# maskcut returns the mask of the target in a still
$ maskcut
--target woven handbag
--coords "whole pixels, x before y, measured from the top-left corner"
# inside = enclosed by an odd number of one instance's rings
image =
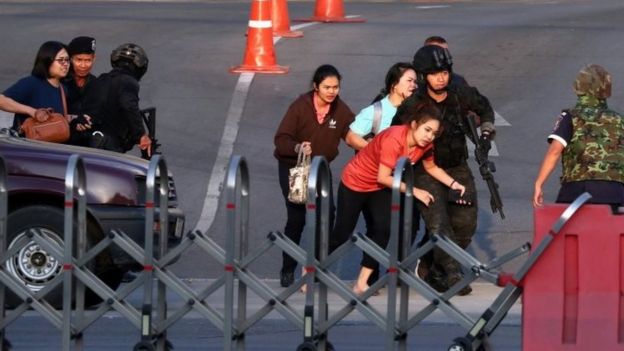
[[[304,204],[307,202],[308,192],[308,180],[310,169],[311,158],[310,155],[305,155],[301,149],[298,154],[298,160],[296,166],[290,169],[289,174],[289,187],[288,200],[293,203],[298,204]]]

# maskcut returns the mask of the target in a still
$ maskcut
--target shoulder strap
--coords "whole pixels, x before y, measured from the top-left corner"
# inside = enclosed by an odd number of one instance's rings
[[[63,85],[61,82],[59,88],[60,86],[61,97],[63,108],[63,115],[67,116],[68,114],[66,98],[64,90]]]
[[[379,131],[381,122],[382,109],[381,100],[374,103],[373,106],[374,111],[373,112],[373,116],[372,133],[376,135]]]

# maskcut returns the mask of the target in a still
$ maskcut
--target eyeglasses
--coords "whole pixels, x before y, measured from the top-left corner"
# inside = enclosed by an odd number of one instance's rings
[[[69,57],[66,57],[62,58],[54,59],[54,61],[55,61],[62,65],[65,64],[69,64],[70,60],[70,58]]]

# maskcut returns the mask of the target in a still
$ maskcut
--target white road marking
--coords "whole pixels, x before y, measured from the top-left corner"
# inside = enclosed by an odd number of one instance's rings
[[[423,9],[425,10],[432,9],[447,8],[451,6],[447,5],[431,5],[429,6],[416,6],[417,9]]]
[[[250,85],[255,74],[249,73],[242,73],[238,79],[228,111],[223,133],[217,153],[216,159],[213,165],[201,214],[195,229],[203,233],[207,231],[214,220],[217,210],[219,198],[222,188],[222,184],[225,178],[227,166],[232,155],[233,147],[237,137],[240,121]]]
[[[251,83],[255,75],[252,73],[242,73],[239,78],[235,87],[231,102],[229,106],[226,119],[223,134],[219,146],[216,159],[211,172],[203,205],[201,214],[194,231],[198,230],[203,233],[207,232],[213,222],[217,212],[219,199],[226,174],[227,167],[231,158],[234,144],[236,140],[239,129],[239,125]],[[318,23],[313,22],[291,26],[291,30],[298,30]],[[278,37],[274,37],[274,45],[281,39]]]
[[[494,111],[495,115],[495,122],[494,124],[498,126],[511,126],[511,124],[502,117],[498,112]]]

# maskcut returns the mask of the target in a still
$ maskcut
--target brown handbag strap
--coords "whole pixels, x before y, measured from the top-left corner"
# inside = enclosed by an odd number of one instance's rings
[[[63,115],[67,116],[68,115],[66,98],[64,90],[62,83],[60,83],[60,88],[61,96],[63,107]]]

